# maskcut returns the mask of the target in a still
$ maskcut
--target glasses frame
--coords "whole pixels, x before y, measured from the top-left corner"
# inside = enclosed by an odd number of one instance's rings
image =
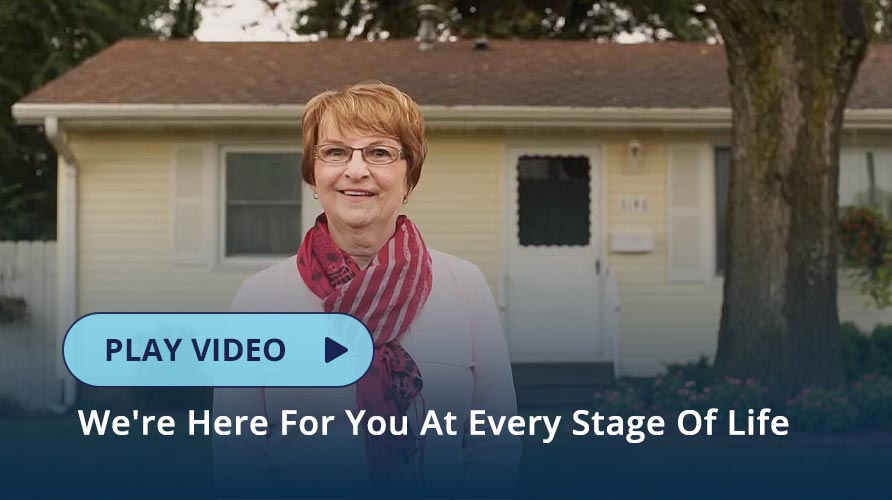
[[[374,144],[361,148],[357,148],[341,144],[326,143],[314,145],[313,149],[314,153],[314,159],[318,160],[326,164],[341,166],[348,164],[351,160],[355,151],[360,151],[362,157],[365,162],[371,165],[375,165],[379,166],[390,165],[404,158],[403,149],[381,144]],[[335,163],[322,159],[319,154],[320,148],[326,146],[336,146],[351,150],[350,155],[341,163]],[[366,149],[375,148],[383,148],[393,149],[397,151],[397,157],[392,161],[385,163],[370,161],[366,156]]]

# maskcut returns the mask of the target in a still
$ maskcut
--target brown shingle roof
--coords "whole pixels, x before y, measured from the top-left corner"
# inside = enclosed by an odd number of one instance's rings
[[[532,106],[697,108],[729,106],[723,47],[700,44],[668,43],[628,45],[552,41],[491,41],[489,51],[473,51],[470,42],[438,45],[434,50],[420,53],[414,41],[360,42],[327,41],[315,43],[206,43],[177,41],[125,40],[116,44],[23,99],[23,103],[230,104],[301,104],[320,91],[367,79],[377,79],[397,85],[423,105],[527,105]],[[892,108],[892,45],[874,45],[871,49],[849,101],[849,108]]]

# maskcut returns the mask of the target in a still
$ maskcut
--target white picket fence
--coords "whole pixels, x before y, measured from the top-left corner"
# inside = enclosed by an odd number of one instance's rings
[[[51,408],[60,403],[63,389],[60,374],[64,367],[61,357],[61,345],[62,335],[59,331],[56,320],[57,287],[56,282],[56,242],[21,241],[17,242],[0,242],[0,296],[25,299],[27,316],[21,321],[0,323],[0,398],[10,399],[27,409],[42,409]]]

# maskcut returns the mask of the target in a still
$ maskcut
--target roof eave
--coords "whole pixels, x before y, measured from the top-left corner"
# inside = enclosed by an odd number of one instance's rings
[[[430,105],[422,107],[428,127],[438,129],[461,128],[564,128],[729,129],[731,124],[731,109],[726,107],[681,108],[508,106],[453,106]],[[13,115],[20,125],[42,125],[47,117],[56,117],[69,129],[145,128],[179,126],[189,127],[252,126],[266,127],[275,126],[298,127],[303,105],[184,104],[64,104],[18,103],[12,109]],[[845,129],[892,129],[892,109],[856,109],[845,111]]]

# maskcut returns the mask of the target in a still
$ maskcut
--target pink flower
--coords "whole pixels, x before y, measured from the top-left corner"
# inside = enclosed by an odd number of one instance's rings
[[[691,380],[689,380],[685,382],[684,387],[691,388],[689,387],[693,387],[696,385],[695,381]]]

